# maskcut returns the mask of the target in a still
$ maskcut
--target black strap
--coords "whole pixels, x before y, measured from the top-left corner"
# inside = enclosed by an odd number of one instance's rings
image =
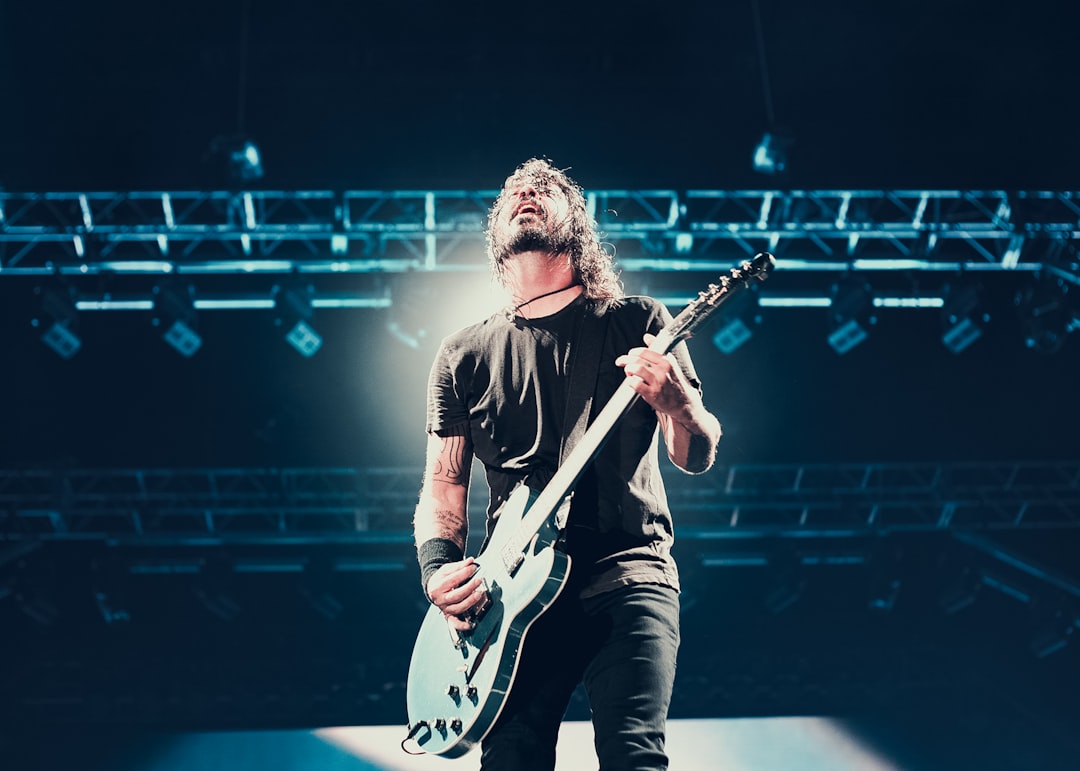
[[[569,359],[569,377],[559,460],[560,467],[585,433],[591,420],[600,362],[607,332],[609,315],[593,302],[587,302],[576,332],[571,343],[572,347]],[[556,526],[561,531],[566,529],[569,512],[569,505],[565,503],[556,514]]]
[[[603,346],[607,331],[609,314],[605,313],[592,301],[586,303],[576,334],[571,343],[572,347],[569,359],[569,378],[559,461],[561,465],[585,432],[590,420]]]

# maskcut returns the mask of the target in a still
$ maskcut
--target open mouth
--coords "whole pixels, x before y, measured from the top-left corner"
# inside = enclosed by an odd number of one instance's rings
[[[514,214],[515,217],[525,214],[542,215],[542,208],[535,203],[527,202],[517,208]]]

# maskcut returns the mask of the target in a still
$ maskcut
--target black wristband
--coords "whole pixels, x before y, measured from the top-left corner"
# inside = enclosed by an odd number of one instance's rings
[[[420,567],[423,593],[427,596],[427,584],[430,578],[439,568],[448,563],[462,560],[464,556],[463,550],[452,540],[441,538],[432,538],[420,544],[418,548],[418,560]]]

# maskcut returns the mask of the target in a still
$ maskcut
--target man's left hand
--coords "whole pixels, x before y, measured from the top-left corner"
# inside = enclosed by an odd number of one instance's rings
[[[673,357],[655,352],[646,347],[636,347],[616,359],[615,364],[623,368],[628,378],[637,378],[636,382],[632,381],[632,387],[655,410],[677,419],[693,409],[693,399],[696,395]],[[656,336],[646,333],[644,337],[645,346],[651,345]]]

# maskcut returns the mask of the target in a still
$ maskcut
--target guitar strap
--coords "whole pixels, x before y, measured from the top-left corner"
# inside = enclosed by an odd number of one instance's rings
[[[568,367],[569,377],[559,460],[560,467],[585,432],[592,417],[597,378],[610,316],[594,302],[588,301],[572,341]],[[564,505],[559,510],[556,520],[559,530],[565,529],[569,506]]]

